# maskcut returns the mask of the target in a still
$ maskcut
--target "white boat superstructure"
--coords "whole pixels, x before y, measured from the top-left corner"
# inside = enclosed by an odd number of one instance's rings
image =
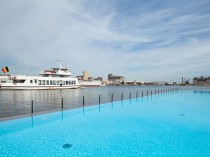
[[[45,70],[37,76],[17,75],[0,76],[0,89],[63,89],[74,88],[78,88],[81,86],[80,85],[77,78],[72,78],[71,76],[71,72],[69,72],[68,68],[64,67],[61,63],[59,68],[52,68],[48,70]]]

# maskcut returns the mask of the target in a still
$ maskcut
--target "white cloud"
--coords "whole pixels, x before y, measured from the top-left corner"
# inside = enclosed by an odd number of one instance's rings
[[[1,62],[6,56],[13,58],[11,63],[9,60],[7,64],[12,66],[15,72],[30,72],[31,70],[35,73],[52,64],[56,59],[60,59],[70,67],[74,75],[82,74],[83,69],[89,71],[90,75],[106,77],[108,73],[114,73],[119,75],[123,75],[128,79],[144,80],[145,81],[178,80],[182,74],[191,77],[202,74],[210,75],[208,70],[210,54],[209,44],[210,40],[208,34],[210,30],[208,26],[210,13],[204,13],[196,10],[196,6],[191,7],[191,10],[186,13],[181,13],[168,3],[170,7],[160,8],[145,7],[143,12],[137,2],[134,16],[128,15],[132,10],[125,10],[126,13],[119,9],[117,4],[122,2],[115,1],[112,3],[93,1],[74,0],[70,1],[66,0],[48,0],[44,1],[40,0],[32,1],[19,0],[15,1],[0,1],[0,46]],[[199,4],[199,8],[204,4]],[[152,5],[151,1],[148,5]]]

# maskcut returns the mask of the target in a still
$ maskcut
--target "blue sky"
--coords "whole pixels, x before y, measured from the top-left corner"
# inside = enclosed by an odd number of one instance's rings
[[[210,0],[178,0],[174,1],[164,0],[61,0],[0,0],[0,67],[8,66],[10,70],[13,74],[37,74],[43,69],[57,66],[57,59],[59,59],[70,68],[73,76],[81,75],[84,70],[88,71],[91,76],[102,76],[105,80],[110,72],[111,73],[124,76],[126,80],[155,81],[175,81],[180,82],[182,77],[191,79],[195,76],[210,76]]]

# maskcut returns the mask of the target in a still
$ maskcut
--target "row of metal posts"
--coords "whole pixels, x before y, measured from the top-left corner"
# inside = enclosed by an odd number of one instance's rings
[[[166,89],[162,90],[162,88],[159,92],[159,88],[157,92],[159,93],[157,94],[162,93],[169,92],[177,90],[180,90],[178,88],[174,88],[172,89]],[[31,114],[35,113],[34,112],[34,104],[32,99],[31,106]],[[64,104],[64,100],[62,97],[61,102],[61,108],[63,111]],[[111,98],[111,102],[113,102],[114,98],[113,100],[114,96],[112,92]],[[85,104],[85,96],[83,96],[83,107]],[[124,96],[122,92],[121,94],[121,102],[123,100],[123,96]],[[101,102],[101,98],[99,93],[99,105]],[[136,98],[138,98],[138,90],[136,93]],[[144,96],[144,92],[142,90],[142,98]],[[131,95],[131,91],[130,93],[129,98],[130,100],[132,96]],[[149,94],[147,89],[147,93],[146,96],[150,95]],[[154,90],[151,90],[151,96],[153,94],[152,91]],[[156,95],[156,91],[155,89],[155,93]]]

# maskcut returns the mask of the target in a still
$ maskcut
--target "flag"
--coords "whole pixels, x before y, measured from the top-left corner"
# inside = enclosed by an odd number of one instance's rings
[[[2,67],[2,70],[4,73],[9,72],[9,68],[8,67],[4,67],[3,69]]]

